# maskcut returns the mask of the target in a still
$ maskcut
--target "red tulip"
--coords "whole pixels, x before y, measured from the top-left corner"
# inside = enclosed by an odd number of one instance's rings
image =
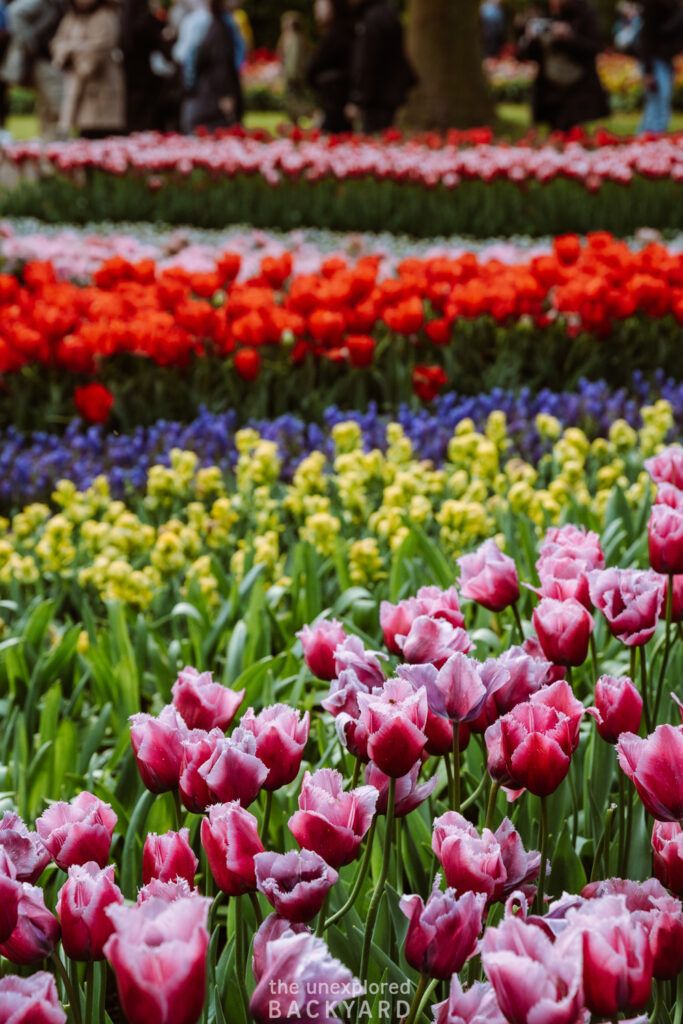
[[[618,761],[623,771],[633,782],[646,810],[658,821],[680,821],[683,817],[683,787],[680,782],[683,777],[683,727],[674,727],[668,724],[657,726],[653,733],[643,739],[632,733],[622,733],[617,744]]]
[[[257,889],[254,862],[255,855],[262,852],[264,848],[258,835],[258,820],[242,807],[238,801],[210,807],[208,818],[202,819],[201,840],[206,853],[213,878],[220,889],[227,894],[233,896]]]
[[[439,879],[437,875],[432,892],[426,904],[419,895],[408,895],[401,898],[399,906],[409,921],[405,944],[406,961],[416,970],[432,978],[446,980],[461,970],[467,960],[476,953],[478,936],[482,928],[482,920],[487,898],[481,893],[466,892],[459,899],[450,887],[443,893],[439,891]]]
[[[69,868],[67,881],[59,891],[56,910],[61,925],[64,950],[71,959],[83,961],[93,961],[104,959],[104,946],[113,931],[113,923],[105,912],[107,907],[114,905],[122,905],[124,901],[122,893],[114,881],[114,865],[101,869],[92,861],[81,866],[77,865]]]
[[[547,555],[542,557],[537,561],[536,566],[541,586],[536,592],[542,597],[548,597],[563,601],[571,598],[579,601],[585,608],[591,609],[587,575],[591,568],[590,564],[584,560],[567,556]]]
[[[652,834],[653,864],[655,875],[660,882],[675,893],[679,897],[683,896],[683,831],[679,822],[667,822],[655,821]]]
[[[172,689],[174,706],[190,729],[203,729],[209,731],[215,727],[224,731],[228,728],[244,698],[245,690],[236,692],[218,683],[214,683],[211,672],[199,673],[195,668],[187,667],[180,673]]]
[[[603,675],[598,679],[595,689],[595,706],[586,710],[595,718],[598,733],[605,741],[615,745],[621,734],[626,732],[637,733],[640,727],[643,704],[641,696],[629,678],[625,676],[616,678],[612,676]]]
[[[424,690],[414,691],[412,686],[406,680],[394,679],[386,682],[382,690],[370,694],[358,693],[361,724],[368,730],[368,754],[381,771],[393,778],[399,778],[407,774],[421,757],[427,739],[424,730],[427,714],[427,696]]]
[[[250,707],[240,721],[241,728],[253,734],[256,740],[256,755],[265,765],[269,773],[262,787],[268,791],[274,791],[292,782],[299,772],[304,750],[308,737],[310,716],[307,710],[302,717],[299,711],[284,704],[277,704],[262,710],[257,716]]]
[[[82,791],[69,804],[61,801],[50,805],[36,821],[36,827],[43,843],[59,867],[66,871],[71,865],[81,865],[94,860],[101,869],[107,864],[113,831],[117,821],[117,816],[109,805],[87,791]]]
[[[247,381],[254,381],[259,375],[261,363],[261,358],[257,349],[250,347],[243,347],[236,351],[234,357],[234,367],[240,377]]]
[[[67,1017],[61,1005],[54,976],[47,972],[39,971],[26,978],[10,975],[0,978],[0,1024],[66,1024]]]
[[[296,635],[301,641],[306,663],[312,674],[321,679],[328,681],[334,679],[338,674],[335,665],[334,656],[336,648],[346,640],[346,634],[341,624],[336,620],[327,620],[321,619],[312,627],[306,625]]]
[[[474,552],[456,559],[461,572],[460,587],[462,595],[475,601],[491,612],[499,612],[516,602],[520,594],[517,570],[514,560],[500,551],[494,539],[488,539]]]
[[[342,775],[338,771],[330,769],[320,769],[312,774],[307,771],[304,776],[298,801],[299,809],[289,820],[290,830],[301,847],[315,851],[330,865],[336,869],[351,862],[357,856],[360,845],[371,824],[378,799],[377,790],[371,786],[364,786],[344,792]]]
[[[105,422],[115,399],[110,391],[102,384],[94,382],[75,388],[74,393],[74,403],[79,414],[86,422],[98,424]]]
[[[548,660],[554,663],[569,666],[577,666],[582,664],[587,655],[590,637],[594,627],[593,618],[583,605],[575,599],[560,601],[550,598],[543,598],[533,612],[532,621],[544,654]]]
[[[0,845],[0,942],[6,941],[15,929],[18,918],[18,907],[22,894],[22,884],[16,880],[16,870],[11,858]]]
[[[305,849],[300,852],[292,850],[285,854],[266,852],[257,854],[254,859],[257,889],[263,893],[279,915],[290,921],[301,923],[309,921],[320,911],[328,891],[338,881],[338,873],[332,868],[316,853]]]
[[[435,399],[448,380],[447,376],[442,368],[438,366],[419,365],[414,367],[412,374],[412,385],[414,393],[423,401],[430,402]]]
[[[11,811],[6,811],[0,820],[0,846],[10,858],[16,872],[17,881],[34,884],[51,859],[49,851],[45,847],[37,833],[29,831],[20,817]]]
[[[612,634],[628,646],[640,646],[648,642],[654,633],[660,616],[666,590],[666,580],[656,572],[610,568],[603,571],[593,571],[588,576],[590,597],[595,607],[603,613]]]
[[[188,736],[189,731],[185,722],[172,705],[166,705],[157,717],[142,713],[131,716],[131,742],[142,781],[151,792],[158,794],[178,788],[183,752],[183,742]]]
[[[663,574],[678,574],[683,573],[683,511],[673,508],[665,504],[655,504],[652,509],[648,526],[648,537],[650,564],[654,571]]]
[[[16,964],[23,965],[38,963],[52,954],[60,938],[60,926],[58,920],[45,906],[43,890],[27,883],[22,883],[22,892],[17,909],[17,924],[9,938],[0,945],[0,955]]]
[[[364,368],[372,365],[376,343],[374,339],[367,335],[348,335],[346,339],[346,344],[349,354],[349,358],[351,365],[357,368]]]
[[[105,954],[115,971],[120,1002],[129,1024],[196,1024],[201,1014],[205,997],[206,962],[209,937],[206,925],[210,900],[195,896],[168,903],[155,898],[133,907],[111,907],[109,911],[115,930],[105,946]]]
[[[189,843],[189,828],[181,828],[178,832],[170,831],[160,836],[155,833],[149,833],[144,841],[142,866],[143,882],[146,886],[154,877],[162,882],[173,881],[178,878],[184,878],[190,886],[194,886],[194,877],[199,863]]]

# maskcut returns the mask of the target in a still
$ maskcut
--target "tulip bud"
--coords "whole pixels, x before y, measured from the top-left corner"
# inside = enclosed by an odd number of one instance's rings
[[[491,612],[499,612],[513,604],[519,599],[520,593],[518,575],[514,560],[500,551],[494,539],[488,539],[474,552],[456,559],[461,572],[460,587],[463,597],[470,598]]]
[[[65,951],[71,959],[85,961],[100,960],[104,958],[104,946],[113,930],[113,924],[105,911],[108,906],[124,904],[123,896],[114,880],[114,865],[99,870],[97,863],[89,862],[81,866],[69,867],[68,881],[60,889],[56,908],[62,930],[62,940]]]
[[[652,508],[648,526],[648,540],[650,563],[653,570],[658,573],[673,575],[683,573],[683,511],[665,504],[656,504]]]
[[[30,832],[19,816],[7,810],[0,821],[0,847],[9,855],[16,872],[17,881],[34,884],[51,859],[49,852],[36,832]]]
[[[106,803],[84,790],[69,803],[57,802],[49,806],[36,822],[36,828],[45,846],[59,867],[66,871],[71,865],[82,865],[90,861],[95,861],[100,868],[104,867],[108,860],[112,836],[118,817]]]
[[[683,831],[679,822],[667,822],[655,821],[652,834],[653,864],[655,875],[660,882],[678,896],[683,898]]]
[[[21,883],[16,880],[16,870],[11,859],[5,851],[4,847],[0,846],[0,942],[6,941],[15,929],[18,918],[18,907],[22,892]]]
[[[424,732],[428,708],[426,692],[423,688],[416,692],[406,680],[396,679],[386,682],[382,691],[371,694],[358,693],[361,724],[368,730],[368,755],[384,773],[394,778],[400,778],[411,770],[422,754],[427,738]]]
[[[218,683],[214,683],[211,672],[199,673],[195,668],[187,667],[179,675],[172,688],[173,704],[189,729],[203,729],[208,731],[214,728],[224,731],[228,728],[244,698],[245,690],[236,692]]]
[[[656,820],[677,822],[683,820],[683,789],[675,781],[683,777],[683,726],[675,727],[667,724],[658,726],[650,736],[642,738],[632,733],[622,733],[617,743],[617,753],[620,766],[633,783],[645,808]]]
[[[346,634],[341,624],[336,620],[323,620],[318,621],[313,627],[306,625],[296,635],[301,641],[303,649],[305,662],[312,674],[325,681],[330,681],[338,674],[335,669],[334,655],[336,647],[344,642],[346,638]]]
[[[615,745],[621,734],[627,732],[638,733],[640,726],[643,704],[641,696],[629,678],[624,676],[617,678],[605,675],[597,681],[595,689],[595,707],[587,710],[595,718],[597,730],[602,739]]]
[[[156,718],[147,714],[139,713],[131,716],[131,742],[142,781],[151,792],[158,794],[178,788],[183,752],[183,741],[187,738],[189,730],[185,722],[172,705],[167,705]]]
[[[587,656],[590,637],[594,627],[594,620],[584,606],[574,599],[560,601],[544,597],[533,612],[532,621],[545,656],[550,662],[568,666],[577,666],[582,664]]]
[[[208,818],[203,819],[201,827],[201,840],[206,853],[213,878],[220,889],[228,895],[235,896],[256,889],[256,881],[254,860],[255,854],[265,852],[257,830],[257,819],[242,807],[237,800],[226,804],[211,806]]]
[[[193,887],[198,861],[189,843],[189,828],[182,828],[177,832],[170,831],[160,836],[155,833],[147,834],[143,850],[143,881],[146,886],[154,878],[164,882],[173,881],[180,877],[186,879],[189,885]]]

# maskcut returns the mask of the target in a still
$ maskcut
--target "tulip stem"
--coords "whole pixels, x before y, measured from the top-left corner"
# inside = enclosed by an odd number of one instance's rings
[[[640,647],[641,683],[641,687],[646,728],[648,735],[652,729],[652,723],[649,706],[649,689],[645,646],[643,643]]]
[[[625,829],[625,797],[624,774],[618,766],[617,770],[618,776],[618,826],[619,830],[618,849],[617,871],[618,877],[623,878],[625,870],[624,857],[625,845],[624,841],[625,837],[624,833]]]
[[[682,1024],[683,1018],[683,973],[679,973],[676,986],[676,1006],[673,1024]]]
[[[547,861],[548,822],[547,803],[547,796],[540,796],[540,803],[541,812],[540,817],[540,847],[541,859],[539,879],[539,884],[537,894],[537,913],[543,916],[544,908],[545,888]]]
[[[350,894],[343,906],[332,915],[325,923],[324,928],[326,930],[343,917],[353,906],[358,896],[367,872],[370,861],[375,830],[378,817],[374,817],[367,836],[366,845],[362,861],[357,871]]]
[[[360,776],[361,767],[361,763],[360,758],[356,758],[354,765],[350,789],[356,789]]]
[[[88,961],[86,965],[85,980],[85,990],[86,994],[85,1009],[85,1019],[88,1024],[92,1024],[93,1020],[93,1015],[94,983],[93,961]]]
[[[497,800],[497,796],[501,785],[493,779],[492,782],[488,800],[485,827],[492,830],[495,815]]]
[[[317,925],[315,935],[318,939],[322,937],[325,929],[327,908],[329,901],[329,889],[324,897],[322,905],[318,915]]]
[[[460,748],[460,733],[459,722],[453,722],[453,771],[454,775],[453,786],[453,809],[459,813],[461,807]]]
[[[409,1013],[405,1019],[404,1024],[415,1024],[420,1004],[429,984],[430,979],[426,974],[422,973],[416,989]]]
[[[242,900],[242,896],[237,896],[235,900],[235,929],[236,937],[235,941],[236,959],[236,969],[238,985],[243,1003],[245,1020],[250,1021],[248,994],[246,989],[245,974],[244,921],[243,923]]]
[[[479,796],[480,796],[486,785],[487,780],[489,777],[485,771],[481,779],[476,788],[462,803],[461,810],[463,812],[476,801]]]
[[[659,711],[665,676],[669,658],[671,642],[671,630],[673,614],[673,575],[669,573],[668,580],[666,611],[666,627],[664,653],[658,681],[654,710],[653,720],[653,724],[656,725]]]
[[[366,983],[372,938],[380,904],[383,896],[391,859],[391,842],[393,830],[396,783],[396,779],[392,777],[389,782],[388,801],[386,819],[386,839],[381,870],[373,894],[368,912],[362,950],[360,972],[360,980],[362,985]],[[357,1010],[357,1021],[360,1014],[361,1004],[359,999]]]
[[[71,1015],[76,1024],[81,1024],[80,999],[77,999],[66,968],[58,954],[54,951],[50,957],[62,982],[71,1011]]]
[[[179,791],[178,789],[172,790],[175,810],[176,823],[176,827],[178,831],[181,829],[184,815],[183,814],[183,808],[181,802]]]
[[[654,980],[655,996],[655,1000],[652,1013],[649,1019],[651,1024],[658,1024],[659,1017],[662,1006],[662,996],[663,984],[658,980]]]
[[[599,671],[597,653],[595,638],[591,632],[590,639],[590,645],[592,664],[593,672],[596,682],[599,677]]]
[[[268,838],[269,826],[272,808],[273,794],[271,790],[266,791],[265,805],[261,831],[261,836],[262,840],[266,845],[268,842]]]
[[[248,894],[254,910],[257,924],[257,928],[259,928],[263,922],[263,916],[257,895],[254,891],[250,891]]]
[[[517,601],[511,605],[511,606],[514,617],[519,635],[520,644],[524,644],[525,640],[524,632],[521,617],[519,611]]]
[[[448,805],[449,809],[453,807],[455,801],[454,792],[453,773],[451,761],[449,753],[445,753],[443,758],[445,766],[447,779]]]

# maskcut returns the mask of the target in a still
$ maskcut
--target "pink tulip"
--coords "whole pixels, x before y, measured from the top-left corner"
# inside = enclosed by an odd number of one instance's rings
[[[647,811],[658,821],[680,821],[683,817],[683,788],[680,783],[683,773],[683,727],[674,727],[668,724],[657,726],[656,730],[644,739],[632,733],[622,733],[617,744],[617,753],[620,766],[633,783]]]
[[[550,598],[543,598],[533,612],[532,621],[544,654],[550,662],[568,666],[577,666],[582,664],[587,656],[590,637],[594,627],[593,618],[583,605],[573,598],[561,601]]]
[[[213,796],[209,790],[205,776],[200,774],[200,770],[211,758],[215,753],[217,745],[224,737],[220,729],[214,729],[209,732],[194,729],[188,732],[187,736],[183,743],[178,787],[183,805],[193,813],[202,813],[213,801]]]
[[[683,573],[683,511],[664,504],[655,504],[652,509],[648,526],[648,538],[650,565],[655,572],[666,574],[678,574]]]
[[[210,900],[194,896],[171,903],[155,898],[133,907],[113,906],[108,911],[114,925],[114,932],[105,946],[105,954],[115,972],[121,1006],[130,1024],[196,1024],[201,1014],[205,997],[206,961],[209,937],[206,925]]]
[[[558,946],[537,926],[510,915],[498,927],[486,929],[481,946],[484,971],[494,990],[501,1010],[506,1020],[521,1024],[581,1024],[583,1020],[582,976],[580,947],[576,942]]]
[[[131,716],[131,742],[140,774],[144,785],[153,793],[161,793],[178,788],[183,752],[183,742],[187,737],[189,731],[185,722],[172,705],[166,705],[156,718],[148,714],[139,713]]]
[[[329,694],[321,703],[323,708],[335,717],[335,727],[341,743],[354,756],[366,763],[369,759],[367,748],[368,736],[367,729],[360,723],[360,709],[358,703],[358,693],[363,692],[371,692],[361,684],[353,669],[346,669],[340,673],[339,677],[332,681]]]
[[[164,882],[154,878],[138,890],[137,900],[138,904],[157,898],[169,903],[194,896],[200,895],[199,890],[189,884],[186,879],[178,877],[173,881]]]
[[[431,895],[425,904],[419,895],[402,896],[399,906],[409,921],[405,944],[406,961],[416,970],[430,977],[445,980],[462,969],[465,962],[477,951],[477,938],[481,931],[486,899],[485,895],[466,892],[459,899],[451,888],[442,893],[438,890],[440,880],[437,875]]]
[[[16,880],[16,869],[11,859],[2,846],[0,846],[0,942],[3,942],[10,937],[16,926],[18,918],[18,908],[22,893],[22,884]]]
[[[11,859],[16,872],[17,881],[34,884],[51,859],[49,852],[36,832],[30,832],[20,817],[12,812],[6,811],[0,820],[0,849],[4,849]]]
[[[588,575],[590,596],[595,607],[604,615],[611,633],[627,646],[640,646],[648,642],[654,634],[661,612],[666,590],[666,580],[656,572],[610,568],[603,571],[593,571]]]
[[[433,792],[436,787],[438,779],[436,774],[425,782],[418,784],[418,779],[421,766],[417,762],[409,772],[396,780],[394,815],[396,819],[403,817],[422,804]],[[365,770],[365,783],[375,788],[379,793],[376,809],[377,815],[383,815],[387,813],[390,777],[381,771],[374,763],[370,762]]]
[[[212,803],[228,803],[237,799],[244,807],[248,807],[257,797],[268,776],[268,769],[256,754],[257,742],[253,734],[245,729],[237,727],[229,737],[222,737],[217,741],[213,750],[209,757],[197,770],[198,774],[205,782]]]
[[[338,881],[338,873],[317,854],[309,850],[296,851],[292,850],[285,854],[266,852],[257,854],[254,858],[257,888],[263,893],[279,915],[290,921],[301,923],[309,921],[319,913],[329,889]]]
[[[554,710],[567,719],[572,752],[576,750],[579,743],[581,722],[586,712],[583,703],[576,698],[569,683],[563,679],[541,688],[529,698],[529,702],[534,705],[540,705]]]
[[[525,639],[521,647],[522,651],[532,657],[535,661],[540,662],[546,667],[547,672],[544,682],[549,684],[558,680],[566,677],[566,667],[561,665],[557,665],[550,662],[546,659],[539,641],[537,637],[533,636]]]
[[[259,837],[257,819],[237,801],[225,804],[211,806],[208,818],[203,818],[201,826],[201,841],[206,853],[213,878],[220,889],[228,895],[236,896],[256,889],[254,857],[265,850]]]
[[[471,722],[479,717],[489,696],[509,682],[509,672],[494,658],[482,663],[458,653],[451,656],[438,672],[432,665],[404,666],[400,672],[401,676],[410,680],[414,687],[423,685],[426,691],[429,708],[433,713],[456,722]]]
[[[492,832],[485,827],[480,836],[476,828],[459,813],[450,811],[435,819],[433,827],[432,848],[444,870],[447,884],[459,896],[469,891],[484,894],[489,904],[502,898],[507,876],[500,845]]]
[[[536,659],[518,646],[513,646],[502,653],[495,661],[499,669],[507,674],[499,673],[495,685],[488,688],[488,693],[481,714],[469,725],[475,733],[485,732],[486,728],[517,705],[529,699],[533,693],[537,692],[546,681],[552,665],[542,658]]]
[[[645,460],[644,465],[653,480],[657,485],[667,483],[679,489],[683,489],[683,447],[676,445],[672,445],[650,459]]]
[[[503,891],[504,898],[514,892],[521,892],[529,899],[533,898],[536,891],[536,886],[533,882],[539,877],[541,862],[541,855],[539,851],[525,851],[521,837],[507,816],[493,834],[499,845],[506,876]]]
[[[617,678],[603,674],[596,683],[595,692],[595,706],[586,710],[595,718],[597,730],[602,739],[615,745],[621,734],[627,732],[637,733],[640,727],[643,704],[641,696],[629,678],[625,676]]]
[[[92,861],[81,866],[77,865],[69,868],[68,879],[59,891],[56,910],[61,925],[64,950],[71,959],[83,961],[94,961],[104,959],[104,947],[113,930],[113,924],[105,911],[108,906],[124,904],[123,895],[114,880],[114,865],[101,869]]]
[[[555,554],[542,556],[536,563],[536,567],[541,585],[539,589],[531,588],[542,597],[548,597],[562,601],[570,599],[578,600],[587,610],[591,608],[587,576],[592,567],[589,563],[581,559],[564,555],[559,556]]]
[[[562,527],[552,527],[547,530],[540,548],[540,560],[557,557],[562,558],[566,557],[586,563],[590,569],[603,569],[605,564],[604,554],[601,547],[599,535],[593,531],[588,531],[583,527],[578,527],[572,524],[567,524]]]
[[[462,595],[477,602],[489,611],[498,612],[517,602],[520,594],[517,570],[514,560],[501,552],[494,539],[488,539],[475,552],[456,559],[461,572],[460,587]]]
[[[335,676],[340,676],[345,670],[353,670],[361,685],[369,690],[383,685],[386,677],[379,659],[387,657],[377,652],[367,651],[359,637],[350,635],[334,651]]]
[[[335,667],[334,656],[336,648],[346,640],[347,636],[341,624],[336,620],[320,620],[312,627],[306,625],[295,635],[301,640],[306,664],[314,676],[327,681],[331,680],[338,674]]]
[[[407,681],[400,679],[386,681],[382,690],[369,694],[359,693],[360,722],[368,732],[368,754],[381,771],[395,779],[407,774],[421,757],[426,741],[424,730],[427,714],[427,696],[424,690],[415,691]]]
[[[490,983],[474,982],[467,991],[463,991],[459,978],[455,974],[451,980],[449,996],[446,1001],[433,1006],[434,1024],[506,1024],[506,1020],[501,1011],[494,991]]]
[[[401,601],[396,606],[384,600],[380,605],[380,623],[387,648],[393,654],[401,654],[401,649],[396,640],[397,635],[405,636],[409,633],[413,621],[422,614],[434,619],[443,618],[456,628],[464,626],[464,617],[460,609],[457,591],[454,586],[443,592],[437,587],[421,587],[416,597]]]
[[[262,787],[268,791],[274,791],[292,782],[299,772],[305,746],[308,739],[310,716],[307,710],[302,717],[299,711],[284,704],[277,704],[262,710],[257,716],[250,707],[240,721],[240,726],[256,737],[256,756],[267,766],[268,774]]]
[[[467,653],[473,649],[474,645],[465,630],[460,627],[455,627],[445,619],[421,615],[413,620],[407,635],[397,635],[396,642],[405,660],[411,664],[421,664],[430,663],[438,669],[456,652]]]
[[[172,881],[178,878],[185,878],[189,885],[193,887],[195,874],[198,866],[198,861],[189,843],[189,828],[181,828],[178,832],[170,831],[160,836],[155,833],[148,833],[143,848],[142,872],[145,886],[154,878],[163,882]]]
[[[272,1020],[293,1021],[316,1021],[326,1024],[334,1020],[331,1010],[342,1001],[350,999],[357,990],[352,974],[341,962],[333,958],[324,942],[305,932],[297,934],[287,930],[282,936],[266,942],[261,959],[261,975],[250,1001],[250,1012],[256,1024],[271,1024]]]
[[[36,821],[36,828],[44,845],[60,868],[65,871],[72,865],[81,865],[93,860],[102,868],[107,864],[114,828],[117,822],[117,816],[110,806],[91,793],[82,790],[70,803],[58,802],[51,804]]]
[[[652,834],[653,864],[655,875],[659,881],[678,896],[683,897],[683,831],[679,822],[667,822],[655,821]]]
[[[357,856],[360,845],[370,827],[378,799],[377,790],[371,786],[364,786],[344,792],[342,775],[338,771],[330,769],[320,769],[312,774],[307,771],[304,776],[298,802],[300,808],[289,820],[290,830],[301,847],[318,853],[328,864],[336,869],[351,862]]]
[[[211,672],[199,673],[195,668],[186,667],[179,675],[172,689],[173,705],[190,729],[203,729],[208,731],[214,728],[224,731],[228,728],[244,698],[245,690],[235,692],[220,684],[214,682]]]
[[[60,939],[60,926],[58,920],[45,906],[43,890],[27,883],[22,883],[22,893],[17,906],[17,924],[9,938],[0,945],[0,955],[14,963],[22,965],[37,963],[51,955]]]
[[[54,976],[48,972],[39,971],[26,978],[10,975],[0,978],[0,1024],[66,1024],[67,1017],[61,1005]]]
[[[574,739],[571,718],[552,707],[531,700],[517,706],[499,720],[501,751],[510,786],[514,789],[526,789],[538,796],[547,796],[557,788],[569,771]]]
[[[311,934],[305,924],[291,922],[277,914],[271,913],[263,922],[254,936],[253,944],[252,968],[257,985],[268,967],[267,949],[269,943],[286,936],[305,933]]]

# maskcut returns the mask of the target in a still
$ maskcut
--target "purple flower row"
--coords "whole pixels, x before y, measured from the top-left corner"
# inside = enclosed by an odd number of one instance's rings
[[[428,408],[415,409],[403,404],[393,416],[380,412],[373,402],[365,412],[344,411],[334,406],[327,409],[322,424],[308,424],[292,414],[250,424],[265,438],[278,442],[283,478],[289,479],[300,460],[314,449],[333,455],[332,427],[341,421],[354,420],[361,426],[366,448],[386,448],[386,425],[392,420],[400,423],[413,444],[416,457],[442,464],[446,457],[448,443],[458,422],[468,417],[481,429],[492,411],[501,410],[505,413],[514,453],[536,464],[550,444],[540,436],[534,421],[539,412],[555,416],[565,427],[579,426],[591,437],[607,435],[611,422],[620,417],[637,429],[641,424],[641,407],[663,397],[671,404],[677,428],[683,431],[683,385],[659,375],[651,385],[637,372],[629,389],[612,390],[607,383],[582,380],[575,392],[495,390],[472,397],[450,393],[439,398]],[[63,434],[37,431],[27,435],[10,427],[0,438],[0,503],[5,509],[48,498],[58,479],[69,478],[80,488],[87,487],[98,474],[107,475],[114,497],[122,497],[128,489],[143,490],[149,468],[155,464],[167,464],[173,447],[195,451],[203,466],[217,465],[226,470],[234,465],[237,455],[235,443],[236,417],[233,411],[217,414],[203,410],[190,424],[160,420],[151,427],[140,427],[128,435],[114,435],[99,426],[86,427],[78,420],[72,421]]]

